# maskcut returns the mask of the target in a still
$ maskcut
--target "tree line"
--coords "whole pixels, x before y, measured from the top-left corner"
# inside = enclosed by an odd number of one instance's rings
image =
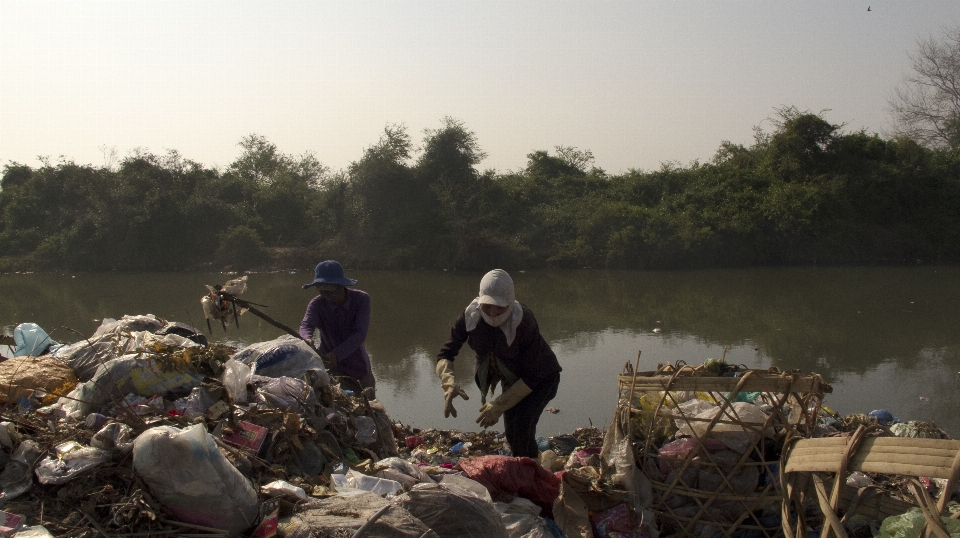
[[[956,148],[923,146],[905,135],[887,139],[861,131],[846,132],[817,114],[790,107],[778,110],[771,133],[758,129],[750,146],[723,142],[710,162],[666,163],[656,170],[609,174],[595,165],[592,152],[566,146],[531,152],[523,170],[504,172],[477,168],[485,156],[475,134],[457,119],[445,118],[439,128],[426,130],[418,148],[404,125],[392,125],[345,170],[336,171],[322,165],[313,154],[289,155],[261,136],[249,135],[240,142],[241,155],[225,169],[208,168],[173,151],[161,156],[139,150],[114,166],[81,165],[68,161],[34,167],[10,163],[0,179],[0,270],[150,271],[308,267],[322,259],[337,258],[355,268],[436,268],[487,269],[492,266],[657,269],[811,264],[954,263],[960,260],[960,154]]]

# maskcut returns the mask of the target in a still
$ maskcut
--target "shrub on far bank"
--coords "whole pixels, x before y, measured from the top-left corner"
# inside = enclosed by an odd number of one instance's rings
[[[268,264],[270,260],[270,254],[264,243],[257,232],[250,227],[241,225],[230,228],[219,235],[219,246],[214,255],[214,265],[221,269],[242,270],[258,268]]]

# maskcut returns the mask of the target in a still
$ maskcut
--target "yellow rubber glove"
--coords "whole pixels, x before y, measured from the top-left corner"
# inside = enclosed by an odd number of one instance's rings
[[[437,363],[436,368],[436,372],[441,381],[445,397],[444,414],[445,418],[450,416],[457,417],[457,412],[453,405],[453,401],[456,396],[459,396],[466,400],[470,399],[468,395],[455,381],[453,366],[453,362],[446,359],[440,359]]]
[[[497,398],[491,402],[483,405],[480,409],[480,414],[475,422],[484,428],[492,426],[497,423],[501,415],[508,409],[512,408],[533,391],[527,386],[523,380],[519,380],[508,388]]]

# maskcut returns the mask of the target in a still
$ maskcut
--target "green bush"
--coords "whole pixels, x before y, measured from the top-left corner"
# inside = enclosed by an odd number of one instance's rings
[[[268,263],[269,259],[269,252],[257,232],[248,226],[235,226],[219,235],[220,244],[214,255],[214,264],[220,268],[233,270],[258,268]]]

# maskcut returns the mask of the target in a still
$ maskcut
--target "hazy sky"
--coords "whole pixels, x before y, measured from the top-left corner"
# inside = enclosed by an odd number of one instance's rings
[[[488,155],[479,167],[505,171],[523,168],[528,153],[561,145],[592,150],[596,165],[614,174],[633,168],[652,170],[666,161],[710,160],[723,139],[750,145],[755,124],[769,129],[768,119],[784,104],[816,112],[827,109],[826,120],[881,134],[888,128],[887,98],[909,68],[908,56],[918,39],[960,23],[960,2],[955,0],[631,1],[270,1],[0,1],[0,165],[13,161],[37,166],[37,156],[64,157],[82,164],[104,165],[104,148],[115,148],[121,157],[138,147],[160,154],[171,148],[206,166],[226,166],[239,155],[238,140],[250,133],[263,135],[286,153],[313,152],[320,161],[337,170],[358,159],[390,123],[404,123],[417,143],[447,115],[463,121]]]

